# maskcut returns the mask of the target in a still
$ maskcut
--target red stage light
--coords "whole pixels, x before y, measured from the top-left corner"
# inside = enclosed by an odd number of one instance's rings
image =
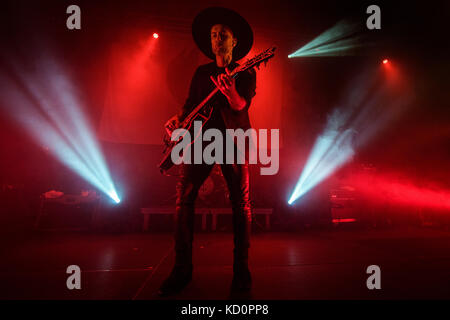
[[[153,33],[153,38],[158,39],[156,38],[160,38],[159,37],[158,33]]]
[[[383,64],[386,64],[390,61],[388,59],[384,59],[383,62]]]
[[[420,186],[406,177],[384,175],[378,174],[377,175],[360,173],[356,175],[352,176],[352,182],[348,181],[349,185],[351,183],[360,193],[365,195],[367,200],[373,199],[374,201],[420,208],[431,208],[449,211],[450,207],[450,190],[435,185],[431,186]]]
[[[335,218],[337,219],[332,219],[332,222],[335,223],[341,223],[356,222],[356,219],[352,218]]]

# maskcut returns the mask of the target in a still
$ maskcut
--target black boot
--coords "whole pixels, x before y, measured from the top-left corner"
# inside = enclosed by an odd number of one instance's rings
[[[193,268],[192,259],[192,247],[194,223],[194,210],[193,203],[189,201],[189,205],[183,202],[185,197],[180,197],[177,201],[176,216],[176,228],[174,236],[175,244],[175,264],[169,276],[162,284],[158,292],[159,296],[168,296],[180,292],[192,279],[192,272]]]
[[[251,290],[252,284],[252,280],[250,271],[246,262],[240,261],[240,263],[235,263],[233,266],[233,277],[232,281],[231,290],[235,292],[246,292]]]
[[[167,296],[172,295],[178,293],[187,286],[192,279],[192,265],[188,266],[175,266],[169,276],[162,284],[158,291],[158,295],[163,296]]]
[[[234,215],[234,248],[233,278],[231,288],[232,291],[239,292],[243,292],[250,291],[252,284],[252,280],[248,264],[248,253],[250,245],[251,219],[251,214],[249,210],[247,210],[242,213]]]

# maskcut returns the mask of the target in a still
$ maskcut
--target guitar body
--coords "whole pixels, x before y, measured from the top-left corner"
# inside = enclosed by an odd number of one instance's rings
[[[191,141],[184,150],[189,151],[191,147],[198,138],[203,128],[206,123],[211,117],[213,109],[212,106],[208,105],[203,108],[202,112],[197,113],[194,117],[190,118],[186,123],[182,121],[182,125],[178,129],[183,129],[188,130],[178,137],[174,137],[174,141],[170,140],[173,132],[167,129],[164,139],[165,147],[163,159],[159,165],[160,171],[164,173],[169,170],[174,166],[171,156],[172,151],[175,146],[183,140],[185,135],[189,133],[191,138]],[[194,132],[194,121],[202,121],[201,130],[198,132]]]

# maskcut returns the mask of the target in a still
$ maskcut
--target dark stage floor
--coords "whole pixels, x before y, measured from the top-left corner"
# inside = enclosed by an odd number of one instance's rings
[[[232,275],[232,233],[198,233],[195,238],[194,269],[194,280],[184,291],[172,299],[218,299],[239,298],[268,299],[450,299],[450,232],[430,229],[410,227],[396,228],[386,230],[358,230],[354,229],[314,230],[298,233],[265,232],[253,234],[251,252],[251,268],[253,272],[254,288],[250,296],[230,297],[229,291]],[[173,261],[172,246],[172,235],[167,233],[97,234],[69,232],[39,232],[2,244],[0,279],[1,286],[0,299],[159,299],[155,293],[161,281],[168,275]],[[81,290],[67,290],[66,285],[66,268],[70,265],[78,265],[81,269]],[[366,268],[370,265],[378,265],[381,269],[381,290],[369,290],[366,286],[367,275]]]

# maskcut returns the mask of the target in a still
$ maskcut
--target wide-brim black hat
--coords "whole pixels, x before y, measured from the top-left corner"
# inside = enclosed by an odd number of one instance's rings
[[[253,33],[251,28],[245,19],[236,12],[227,8],[217,7],[210,7],[200,12],[194,19],[192,26],[192,34],[195,42],[199,48],[205,55],[214,60],[215,60],[215,55],[212,51],[211,44],[211,28],[216,24],[222,24],[228,26],[232,31],[235,38],[237,38],[237,44],[233,50],[233,60],[237,61],[245,57],[250,50],[253,44]]]

